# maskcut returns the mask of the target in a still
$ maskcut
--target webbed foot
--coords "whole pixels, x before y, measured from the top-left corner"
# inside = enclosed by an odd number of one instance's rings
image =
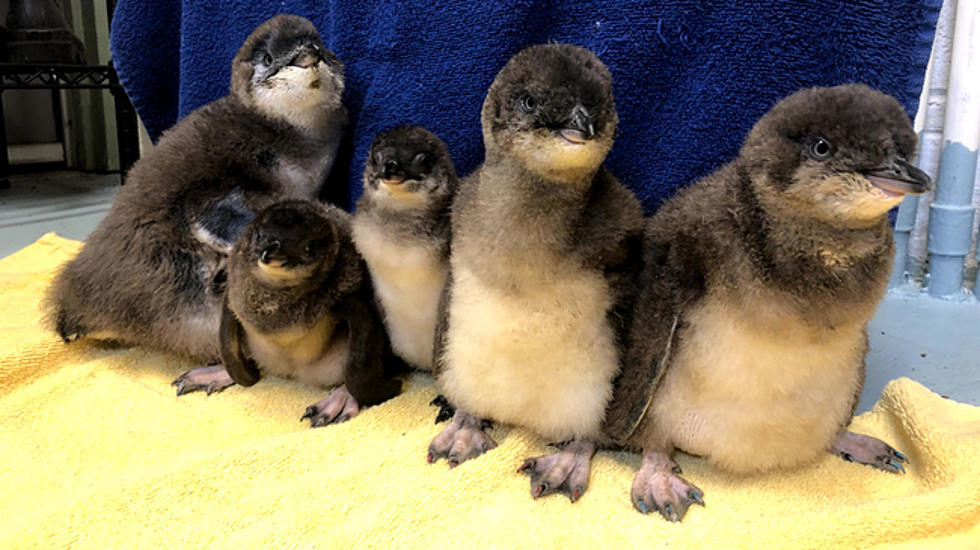
[[[319,427],[334,423],[345,422],[359,413],[359,406],[356,400],[343,384],[331,391],[328,396],[307,408],[300,420],[310,419],[311,427]]]
[[[576,502],[587,489],[590,475],[590,461],[595,452],[595,444],[586,440],[574,440],[561,446],[558,452],[538,457],[527,459],[517,471],[530,474],[531,495],[534,499],[556,493],[566,494],[572,502]]]
[[[205,391],[207,395],[218,392],[235,384],[235,383],[222,365],[218,364],[193,369],[183,374],[172,382],[172,385],[177,387],[177,396],[179,396],[196,391]]]
[[[428,448],[427,462],[431,464],[440,458],[446,458],[451,468],[457,466],[463,462],[476,457],[491,449],[496,447],[496,443],[484,431],[487,426],[486,421],[457,410],[448,426],[433,439]]]
[[[907,458],[901,453],[879,439],[869,436],[850,432],[846,430],[841,430],[833,442],[829,452],[837,455],[846,461],[867,465],[892,473],[905,473],[905,469],[902,463],[908,463]]]
[[[656,451],[645,451],[642,464],[634,480],[631,491],[631,496],[634,507],[644,515],[657,510],[667,521],[678,522],[682,520],[690,506],[695,503],[704,506],[703,491],[680,476],[681,470],[667,453]]]

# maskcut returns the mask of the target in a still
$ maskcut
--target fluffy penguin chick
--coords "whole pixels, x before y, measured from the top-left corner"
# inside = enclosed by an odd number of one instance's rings
[[[331,166],[347,115],[341,103],[344,67],[323,45],[312,23],[298,16],[280,15],[262,24],[249,36],[232,62],[231,94],[194,111],[163,135],[157,145],[129,171],[110,212],[88,239],[80,254],[65,266],[48,292],[49,321],[66,342],[79,337],[108,338],[180,354],[201,361],[216,361],[224,260],[232,245],[258,210],[285,197],[314,199]]]
[[[357,203],[352,226],[355,245],[366,261],[394,353],[413,366],[425,370],[432,370],[433,343],[438,306],[448,271],[448,252],[450,236],[449,205],[458,183],[452,160],[444,143],[435,135],[421,127],[409,126],[396,128],[378,135],[373,141],[363,176],[363,194]]]
[[[482,125],[486,150],[486,162],[462,183],[452,207],[451,267],[437,329],[435,371],[440,389],[457,409],[451,424],[431,442],[428,460],[445,457],[453,466],[495,445],[483,431],[485,419],[522,425],[553,441],[567,442],[556,454],[528,459],[520,469],[531,475],[531,494],[536,497],[560,491],[576,501],[587,488],[591,456],[620,362],[623,302],[632,276],[631,259],[638,259],[643,216],[637,199],[601,166],[616,133],[617,123],[610,72],[594,54],[575,45],[551,44],[530,47],[514,56],[498,74],[482,106]]]
[[[382,364],[387,347],[382,327],[374,312],[363,263],[350,240],[348,215],[334,207],[302,201],[285,201],[262,211],[236,244],[229,259],[226,301],[221,323],[221,355],[227,372],[214,366],[209,392],[235,383],[250,386],[259,380],[261,370],[316,386],[329,387],[344,383],[325,399],[309,407],[302,418],[310,418],[313,426],[345,421],[357,413],[360,406],[377,404],[397,394],[399,383],[387,377]]]
[[[863,384],[867,342],[866,327],[886,289],[894,249],[887,213],[908,193],[921,193],[930,186],[929,177],[908,163],[917,139],[905,112],[895,99],[860,84],[802,90],[777,103],[752,129],[735,160],[672,198],[649,221],[645,229],[644,262],[628,352],[604,428],[613,438],[644,451],[643,463],[631,489],[634,506],[643,513],[657,511],[668,520],[679,521],[693,502],[703,504],[702,491],[682,478],[670,455],[676,449],[702,456],[722,469],[739,474],[806,465],[828,450],[846,459],[893,472],[903,472],[904,456],[876,438],[846,432]]]

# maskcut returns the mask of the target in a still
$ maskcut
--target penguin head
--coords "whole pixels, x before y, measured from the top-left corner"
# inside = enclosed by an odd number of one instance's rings
[[[931,188],[929,176],[908,162],[914,153],[917,139],[908,117],[898,102],[892,97],[861,84],[848,84],[834,87],[804,89],[780,101],[756,123],[741,149],[739,162],[750,176],[761,201],[773,206],[830,222],[851,225],[875,224],[908,193],[923,193]]]
[[[344,67],[342,62],[324,46],[314,25],[305,18],[292,15],[278,15],[268,20],[255,29],[243,44],[233,61],[231,91],[241,102],[255,107],[268,116],[285,120],[295,125],[314,127],[322,108],[339,108],[344,87]]]
[[[249,226],[239,242],[239,253],[244,257],[246,266],[257,278],[269,284],[279,286],[294,286],[304,282],[319,280],[333,268],[340,250],[340,236],[331,219],[324,214],[322,207],[306,201],[292,200],[274,204],[260,212]]]
[[[424,210],[428,207],[441,207],[451,198],[458,184],[456,172],[446,145],[436,135],[419,126],[401,126],[377,135],[372,143],[363,175],[364,192],[372,201],[383,209],[400,211],[415,210]]]
[[[617,130],[618,120],[612,92],[612,79],[610,71],[592,52],[574,45],[549,43],[529,47],[515,55],[499,72],[489,90],[482,109],[482,126],[488,161],[498,156],[517,161],[533,173],[547,180],[559,182],[576,182],[591,178],[611,148]]]

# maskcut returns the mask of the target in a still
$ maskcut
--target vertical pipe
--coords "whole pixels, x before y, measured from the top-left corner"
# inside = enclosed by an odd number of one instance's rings
[[[947,0],[943,3],[937,23],[931,56],[925,82],[925,88],[917,116],[921,123],[916,160],[917,165],[935,181],[937,179],[943,135],[943,125],[946,109],[947,93],[956,1]],[[891,288],[904,284],[909,273],[922,273],[923,254],[914,252],[915,243],[910,243],[919,208],[920,195],[908,194],[900,205],[895,225],[896,254],[890,284]],[[924,223],[928,214],[927,210],[918,214]],[[909,266],[910,261],[920,265]]]
[[[976,278],[974,286],[974,294],[980,300],[980,227],[975,220],[973,229],[974,233],[975,260],[977,267]],[[974,184],[974,193],[973,202],[975,208],[980,209],[980,161],[978,164]]]
[[[930,206],[928,241],[930,279],[928,287],[930,295],[937,297],[951,297],[962,293],[964,260],[970,249],[973,217],[972,192],[978,145],[980,141],[980,42],[980,0],[959,0],[956,11],[944,137],[945,145],[942,152],[935,199]]]

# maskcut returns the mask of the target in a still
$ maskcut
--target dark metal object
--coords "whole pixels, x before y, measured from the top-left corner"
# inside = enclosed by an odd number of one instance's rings
[[[139,158],[139,140],[137,118],[135,111],[124,90],[112,65],[84,65],[49,63],[0,63],[0,97],[5,89],[109,89],[114,99],[120,166],[120,172],[125,173]],[[9,162],[5,126],[2,114],[0,112],[0,188],[9,173]]]
[[[6,22],[7,28],[4,38],[6,45],[6,60],[14,62],[31,63],[84,63],[84,48],[82,42],[71,31],[60,8],[51,0],[10,0]]]

